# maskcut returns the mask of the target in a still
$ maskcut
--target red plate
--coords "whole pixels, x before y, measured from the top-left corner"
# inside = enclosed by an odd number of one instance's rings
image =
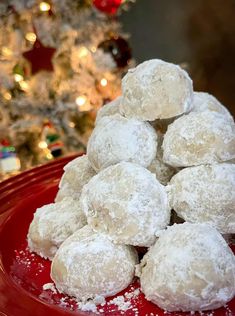
[[[36,208],[53,201],[58,189],[58,183],[63,172],[63,166],[77,156],[70,156],[70,157],[59,159],[51,163],[31,170],[9,179],[0,184],[0,316],[47,316],[92,315],[92,313],[78,311],[76,303],[72,299],[42,288],[45,283],[51,282],[50,275],[50,262],[30,253],[27,249],[27,244],[26,239],[28,228]],[[168,316],[190,315],[190,313],[168,313],[163,311],[151,303],[146,301],[143,294],[140,293],[129,300],[131,306],[125,312],[121,312],[116,305],[110,303],[111,297],[103,308],[102,315],[123,315],[134,316],[138,315],[143,316]],[[235,298],[227,306],[212,312],[204,312],[203,315],[224,316],[235,316]],[[124,295],[132,292],[139,287],[138,281],[134,281],[127,289],[118,295]],[[195,316],[200,314],[195,312]]]

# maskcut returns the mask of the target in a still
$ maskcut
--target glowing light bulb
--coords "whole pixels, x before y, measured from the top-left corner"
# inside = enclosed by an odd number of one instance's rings
[[[54,156],[50,153],[49,153],[45,156],[49,159],[52,159],[53,157]]]
[[[50,4],[46,2],[45,3],[44,1],[39,4],[40,11],[45,12],[49,11],[50,9]]]
[[[26,40],[28,40],[30,42],[34,43],[35,42],[37,37],[36,38],[36,34],[32,32],[28,32],[28,34],[27,32],[25,36]]]
[[[29,84],[25,81],[20,81],[19,83],[20,87],[23,91],[27,91],[29,88]]]
[[[79,111],[84,112],[90,111],[92,107],[91,106],[90,102],[88,101],[86,96],[80,96],[76,98],[76,101],[75,101],[78,106]]]
[[[79,50],[78,54],[79,58],[82,58],[87,56],[89,52],[88,53],[88,49],[84,46],[82,46]]]
[[[22,75],[18,74],[14,74],[14,78],[16,82],[20,82],[24,80],[22,79],[24,79]]]
[[[83,106],[86,102],[87,99],[86,96],[80,96],[76,98],[76,101],[75,101],[78,106]]]
[[[100,82],[101,86],[105,87],[106,85],[107,87],[108,82],[106,78],[102,78]]]
[[[13,53],[11,49],[5,46],[3,47],[2,48],[1,52],[3,56],[8,57],[13,55]]]
[[[12,97],[10,93],[8,92],[4,92],[3,97],[8,101],[10,101]]]
[[[69,122],[69,126],[72,128],[76,127],[75,126],[75,123],[73,122]]]
[[[44,141],[40,141],[38,145],[38,147],[42,149],[46,149],[48,146],[46,142]]]

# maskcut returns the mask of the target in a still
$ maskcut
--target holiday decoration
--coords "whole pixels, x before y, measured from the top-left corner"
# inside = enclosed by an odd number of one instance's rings
[[[109,14],[116,14],[122,2],[122,0],[94,0],[93,3],[96,8],[102,12]]]
[[[124,38],[116,36],[117,37],[112,37],[100,43],[98,47],[102,49],[105,53],[110,53],[116,63],[118,67],[126,67],[131,58],[131,51],[130,47],[128,43]]]
[[[128,67],[134,65],[127,40],[128,36],[121,33],[121,26],[115,14],[134,0],[105,0],[101,1],[83,0],[52,0],[48,1],[32,0],[19,1],[15,0],[8,0],[1,3],[0,8],[0,132],[2,139],[8,138],[21,162],[21,171],[71,152],[85,151],[87,140],[93,128],[97,110],[107,102],[112,100],[121,94],[121,79]]]
[[[45,149],[46,155],[47,158],[50,159],[61,156],[63,153],[63,143],[60,139],[60,136],[56,130],[53,125],[50,121],[45,121],[43,128],[42,135],[42,139],[39,145],[40,148]]]
[[[32,74],[36,74],[38,71],[42,70],[53,71],[53,69],[52,58],[55,52],[55,49],[50,47],[44,47],[42,43],[38,40],[36,40],[32,49],[29,51],[23,53],[23,56],[30,62],[31,66],[31,70]]]
[[[2,176],[8,173],[13,173],[17,172],[20,168],[20,161],[16,154],[15,148],[13,147],[7,139],[2,139],[0,142],[0,174],[2,174]],[[1,176],[0,178],[1,180]]]

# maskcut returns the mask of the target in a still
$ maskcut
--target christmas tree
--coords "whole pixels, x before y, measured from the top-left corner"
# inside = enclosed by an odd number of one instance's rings
[[[126,33],[121,35],[121,26],[117,18],[121,11],[127,7],[130,1],[114,0],[52,0],[44,2],[36,0],[9,0],[0,3],[0,145],[0,152],[6,152],[6,148],[11,147],[18,156],[23,170],[64,154],[85,149],[87,140],[93,127],[96,112],[101,106],[117,97],[120,93],[120,84],[122,76],[133,63]],[[4,163],[0,169],[0,174],[5,174]],[[1,154],[0,159],[4,159],[5,155]]]

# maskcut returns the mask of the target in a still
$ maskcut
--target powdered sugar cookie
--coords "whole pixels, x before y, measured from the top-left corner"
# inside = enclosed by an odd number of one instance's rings
[[[141,122],[134,119],[129,120],[117,114],[113,116],[104,117],[95,128],[88,142],[87,153],[89,160],[93,168],[97,171],[120,162],[121,161],[128,161],[136,163],[146,167],[150,164],[156,155],[157,145],[157,136],[155,131],[148,122]]]
[[[106,104],[102,107],[101,107],[97,113],[95,124],[96,126],[98,123],[103,117],[110,116],[117,114],[120,114],[119,106],[122,101],[122,95],[114,100]]]
[[[191,112],[198,112],[211,111],[219,113],[223,115],[229,120],[233,121],[233,118],[225,106],[222,105],[214,96],[204,92],[194,92],[193,95],[193,106]]]
[[[129,118],[134,118],[145,121],[147,120],[152,121],[158,119],[165,119],[177,116],[191,110],[193,89],[191,80],[186,72],[178,66],[158,59],[153,59],[139,64],[136,68],[128,70],[122,81],[123,102],[120,105],[120,110],[123,115]]]
[[[205,224],[196,224],[184,223],[168,227],[167,230],[163,231],[155,244],[143,258],[138,273],[140,276],[141,287],[147,299],[156,304],[163,309],[169,311],[201,311],[219,308],[224,305],[234,297],[235,293],[235,258],[231,250],[221,235],[213,228]]]
[[[183,116],[174,121],[169,127],[164,137],[162,148],[163,148],[163,161],[172,166],[179,167],[183,167],[227,161],[235,158],[235,124],[220,114],[212,111],[204,111],[206,112],[192,113]]]
[[[127,287],[131,282],[134,276],[134,271],[138,258],[136,250],[132,246],[118,245],[113,244],[108,238],[101,234],[94,232],[87,226],[76,232],[63,243],[59,249],[52,263],[51,276],[56,285],[57,289],[61,292],[75,297],[79,300],[85,300],[94,298],[96,296],[108,297],[114,295]]]
[[[81,194],[81,191],[83,187],[96,173],[92,168],[90,163],[86,155],[77,158],[71,161],[67,164],[65,165],[64,169],[64,173],[60,181],[59,186],[59,190],[55,199],[56,202],[60,201],[65,197],[71,197],[74,199],[79,199]]]
[[[164,229],[169,222],[170,218],[170,213],[168,205],[167,197],[164,186],[161,185],[153,174],[146,169],[138,165],[127,162],[122,162],[116,165],[111,166],[103,170],[97,175],[91,179],[89,183],[84,188],[82,192],[81,201],[84,211],[87,216],[88,224],[96,231],[104,233],[110,237],[114,242],[122,244],[128,244],[136,246],[150,246],[156,240],[155,233],[160,230]]]
[[[74,200],[71,198],[64,198],[63,200],[57,203],[49,204],[37,209],[34,215],[33,220],[30,225],[28,235],[28,244],[31,251],[35,252],[44,258],[49,258],[51,261],[59,247],[62,243],[65,240],[77,230],[86,225],[86,217],[82,210],[79,202]]]
[[[216,228],[222,233],[235,233],[235,214],[234,210],[235,202],[235,164],[223,163],[221,164],[205,165],[183,169],[172,178],[168,187],[170,204],[172,208],[176,211],[178,215],[186,221],[194,223],[206,223],[210,224]]]

